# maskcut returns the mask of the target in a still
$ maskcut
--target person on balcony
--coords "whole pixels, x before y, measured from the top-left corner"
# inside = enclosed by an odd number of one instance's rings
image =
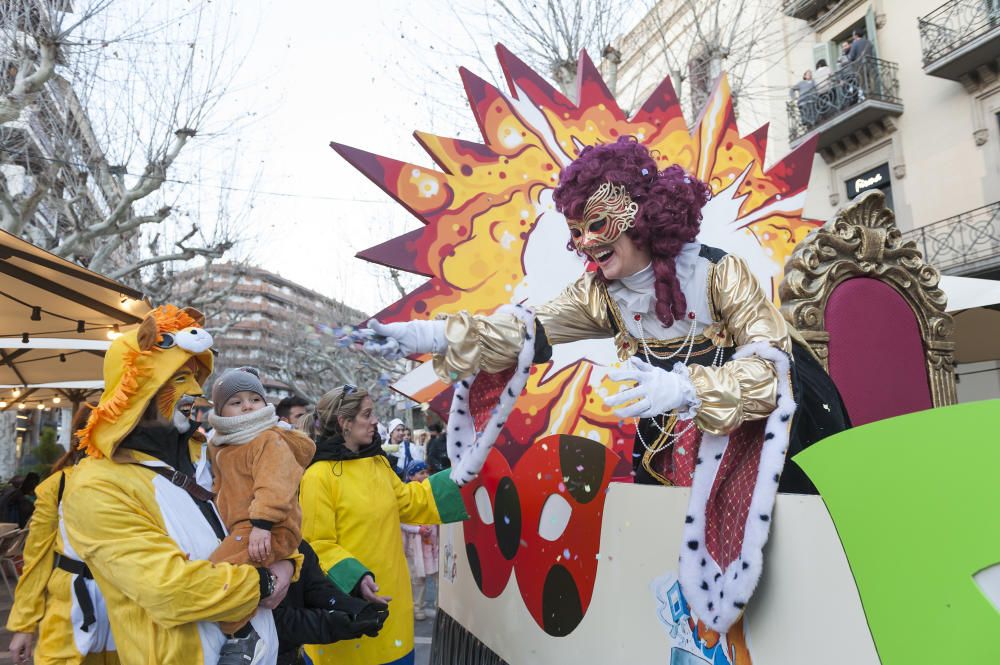
[[[852,35],[852,39],[848,53],[848,60],[853,63],[863,59],[867,56],[872,54],[873,48],[872,42],[865,37],[863,32],[859,29],[855,29]]]
[[[822,86],[829,78],[831,74],[831,70],[825,59],[819,59],[816,63],[815,69],[813,73],[813,80],[816,87]]]
[[[813,78],[813,74],[811,70],[806,70],[803,75],[802,80],[790,87],[790,97],[797,102],[800,122],[806,127],[813,127],[816,123],[816,83]]]

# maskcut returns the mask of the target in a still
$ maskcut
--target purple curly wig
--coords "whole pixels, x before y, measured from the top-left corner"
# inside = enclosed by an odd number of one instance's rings
[[[681,167],[673,164],[660,173],[648,149],[632,137],[620,137],[616,143],[585,147],[577,158],[562,171],[554,196],[557,209],[569,218],[578,219],[582,216],[586,201],[605,180],[623,186],[639,207],[634,226],[625,233],[640,247],[646,246],[650,249],[655,276],[656,312],[658,318],[667,328],[679,317],[683,317],[687,309],[687,303],[675,273],[675,259],[685,244],[695,240],[699,231],[703,207],[710,197],[710,190],[705,183],[685,173]]]

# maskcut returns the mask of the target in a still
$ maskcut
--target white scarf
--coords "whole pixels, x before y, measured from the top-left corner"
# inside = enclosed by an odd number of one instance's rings
[[[231,445],[240,445],[248,443],[261,433],[277,425],[278,421],[273,404],[269,404],[262,408],[239,416],[223,417],[213,412],[209,414],[209,421],[215,431],[209,442],[214,446]]]

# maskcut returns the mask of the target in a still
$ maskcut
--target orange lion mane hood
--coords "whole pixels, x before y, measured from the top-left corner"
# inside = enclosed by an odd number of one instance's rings
[[[113,455],[118,445],[136,426],[150,402],[163,385],[186,364],[191,367],[197,385],[192,384],[184,389],[185,394],[201,395],[201,386],[213,370],[212,336],[203,328],[204,316],[196,309],[164,305],[149,312],[139,326],[113,340],[104,358],[104,374],[105,388],[98,405],[92,410],[85,426],[76,432],[79,448],[86,450],[88,455],[98,458]]]

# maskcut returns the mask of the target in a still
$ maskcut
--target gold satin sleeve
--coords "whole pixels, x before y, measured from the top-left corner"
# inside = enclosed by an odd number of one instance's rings
[[[695,419],[696,425],[705,432],[719,435],[728,433],[745,421],[766,418],[776,406],[777,377],[772,363],[756,356],[730,361],[721,367],[689,366],[690,377],[701,404]],[[743,259],[729,254],[714,267],[709,289],[709,296],[714,311],[723,328],[724,344],[739,347],[756,342],[765,342],[787,353],[791,354],[791,341],[788,326],[778,310],[760,287],[759,283]]]
[[[432,358],[435,372],[442,380],[450,383],[470,375],[481,369],[491,373],[499,372],[514,365],[524,340],[524,326],[518,319],[508,314],[472,315],[465,311],[446,316],[445,334],[448,346],[447,351]],[[550,344],[567,343],[584,339],[611,337],[612,333],[606,308],[595,280],[596,273],[585,273],[558,296],[536,310],[536,319],[543,327]]]

